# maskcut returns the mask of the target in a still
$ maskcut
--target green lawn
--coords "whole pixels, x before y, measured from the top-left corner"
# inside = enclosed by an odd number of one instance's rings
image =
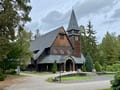
[[[91,78],[92,77],[86,76],[72,76],[70,77],[62,77],[61,79],[62,81],[75,80],[87,80]]]
[[[114,90],[111,88],[107,88],[109,89],[103,89],[106,90]]]
[[[104,74],[104,76],[109,76],[114,77],[115,74]]]
[[[87,76],[70,76],[72,77],[68,76],[70,77],[63,77],[62,76],[61,81],[65,81],[76,80],[88,80],[92,78],[93,77]],[[47,79],[48,82],[52,82],[52,78],[53,77]],[[59,78],[58,77],[58,79],[59,79]]]

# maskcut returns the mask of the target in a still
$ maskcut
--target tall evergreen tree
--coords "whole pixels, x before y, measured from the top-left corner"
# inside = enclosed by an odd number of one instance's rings
[[[24,26],[26,22],[31,20],[29,16],[28,16],[31,9],[31,5],[30,7],[28,3],[31,1],[29,0],[0,0],[0,60],[1,60],[6,57],[7,53],[9,53],[10,42],[14,40],[15,40],[15,32],[16,30],[20,30],[21,29],[19,28]]]
[[[95,34],[97,33],[93,30],[93,25],[92,27],[90,20],[87,26],[87,28],[86,28],[83,26],[80,27],[80,31],[81,45],[82,53],[86,56],[89,51],[91,58],[92,56],[94,63],[97,59],[97,49],[96,38]]]
[[[118,59],[118,48],[119,44],[117,47],[117,39],[115,35],[115,33],[111,33],[111,35],[108,31],[102,41],[100,48],[102,51],[102,55],[104,58],[105,64],[110,65],[114,64],[114,62],[115,64]]]

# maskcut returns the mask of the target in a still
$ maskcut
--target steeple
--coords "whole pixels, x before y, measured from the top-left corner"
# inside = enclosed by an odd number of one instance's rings
[[[67,30],[67,31],[72,30],[79,30],[79,28],[76,18],[73,8],[72,11],[69,23]]]
[[[81,52],[80,47],[81,47],[80,42],[80,35],[79,30],[80,32],[79,28],[76,17],[73,9],[72,11],[69,23],[67,31],[68,35],[69,38],[74,48],[73,52],[73,56],[81,57],[79,56],[81,56]]]

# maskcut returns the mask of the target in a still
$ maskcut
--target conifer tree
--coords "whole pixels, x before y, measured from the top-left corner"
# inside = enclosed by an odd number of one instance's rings
[[[85,72],[86,72],[86,69],[85,62],[82,66],[82,71]]]
[[[96,38],[95,34],[97,33],[93,30],[93,27],[90,21],[89,22],[86,28],[84,26],[80,26],[80,33],[81,43],[81,47],[82,53],[86,56],[89,51],[90,56],[92,57],[94,62],[97,60],[97,49]]]
[[[15,40],[15,32],[18,30],[20,30],[20,27],[24,27],[25,23],[31,20],[30,16],[29,18],[29,13],[31,9],[31,6],[29,6],[30,0],[0,0],[0,60],[4,60],[2,59],[5,58],[7,54],[8,53],[9,53],[10,42],[11,42]]]
[[[94,68],[93,63],[93,61],[89,53],[88,53],[86,57],[86,61],[85,64],[87,73],[88,72],[92,72],[93,68]]]
[[[56,59],[53,64],[52,71],[54,73],[58,72],[57,71],[57,66]]]

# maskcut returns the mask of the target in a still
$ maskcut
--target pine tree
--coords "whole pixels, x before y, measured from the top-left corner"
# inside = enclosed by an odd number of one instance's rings
[[[97,60],[97,53],[98,49],[97,51],[96,37],[95,35],[96,33],[93,29],[93,25],[92,27],[90,20],[88,24],[86,29],[84,26],[80,26],[80,33],[81,43],[81,47],[82,53],[86,56],[89,51],[90,56],[92,57],[94,62]]]
[[[57,64],[55,59],[52,69],[52,72],[55,73],[57,72]]]
[[[31,6],[29,6],[30,0],[0,0],[0,7],[1,5],[0,10],[0,60],[4,60],[2,59],[5,58],[10,49],[9,46],[10,48],[10,42],[14,40],[15,40],[15,33],[18,29],[19,30],[20,27],[24,27],[24,26],[26,22],[31,20],[30,16],[29,18],[29,13],[31,9]]]
[[[118,59],[118,51],[117,53],[118,49],[119,44],[117,47],[117,39],[115,35],[115,33],[111,33],[111,35],[108,31],[102,41],[100,48],[102,51],[102,53],[104,57],[105,64],[110,65],[115,64]]]
[[[86,61],[85,64],[87,73],[88,72],[92,72],[93,68],[94,68],[92,59],[89,53],[88,53],[86,57]]]

